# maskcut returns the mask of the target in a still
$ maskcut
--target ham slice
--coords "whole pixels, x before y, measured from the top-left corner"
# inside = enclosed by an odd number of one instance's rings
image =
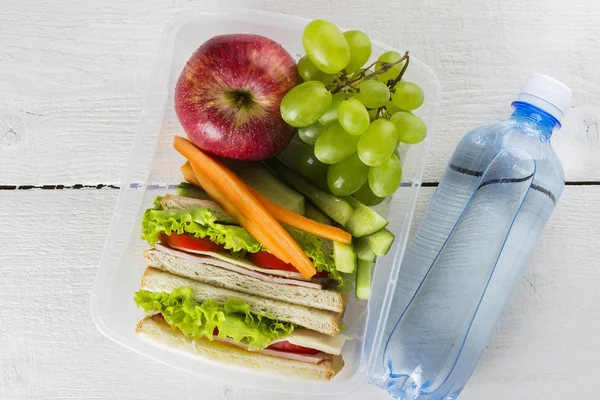
[[[325,356],[325,353],[320,352],[313,355],[300,354],[289,352],[280,351],[268,349],[258,350],[252,352],[254,352],[275,357],[289,359],[312,364],[317,364],[324,360]],[[248,350],[248,345],[240,342],[236,342],[230,338],[219,338],[215,337],[214,340],[223,341],[241,348]]]
[[[174,247],[167,246],[158,243],[154,246],[158,250],[176,257],[182,258],[222,268],[248,276],[256,278],[266,282],[294,285],[317,289],[324,289],[322,284],[305,280],[301,274],[287,271],[282,271],[264,268],[259,267],[249,262],[236,259],[234,264],[234,258],[218,253],[199,251],[195,251]],[[292,278],[277,276],[280,273],[295,276]],[[296,274],[303,279],[296,279]]]

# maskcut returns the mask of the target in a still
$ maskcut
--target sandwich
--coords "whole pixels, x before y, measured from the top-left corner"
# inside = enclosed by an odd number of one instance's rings
[[[135,303],[145,311],[146,317],[137,324],[137,333],[144,338],[167,345],[188,355],[267,372],[305,379],[329,380],[343,368],[342,348],[347,338],[342,320],[347,300],[348,280],[336,267],[331,241],[284,224],[285,230],[309,260],[316,272],[311,276],[302,273],[292,264],[277,257],[202,189],[191,184],[181,184],[177,194],[167,194],[156,199],[152,208],[145,211],[142,223],[142,237],[151,247],[142,253],[147,267],[141,279],[140,289],[135,295]],[[276,203],[281,199],[280,190],[263,190],[264,195]],[[279,189],[292,190],[273,176]],[[281,205],[297,210],[288,203],[279,201]]]

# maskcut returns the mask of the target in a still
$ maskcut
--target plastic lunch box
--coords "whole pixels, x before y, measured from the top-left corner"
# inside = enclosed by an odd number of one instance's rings
[[[215,35],[229,33],[251,33],[264,35],[280,43],[297,59],[304,53],[300,35],[309,20],[293,16],[259,11],[229,10],[189,11],[178,15],[167,28],[163,37],[146,101],[119,194],[92,295],[91,310],[94,323],[103,334],[126,347],[155,360],[210,380],[215,380],[250,388],[317,395],[339,394],[354,391],[368,381],[376,366],[382,367],[382,345],[392,327],[386,325],[398,273],[410,230],[416,200],[420,186],[435,115],[439,106],[440,88],[435,74],[423,63],[411,57],[406,79],[418,83],[425,91],[425,103],[417,112],[428,125],[428,138],[420,144],[400,149],[403,166],[403,180],[400,188],[385,207],[390,223],[389,227],[396,236],[395,243],[387,256],[378,258],[373,274],[372,295],[368,302],[355,300],[352,295],[343,321],[357,338],[346,343],[343,354],[346,366],[331,382],[317,382],[272,376],[207,360],[199,360],[170,349],[159,347],[137,336],[134,328],[144,313],[134,305],[133,295],[139,288],[141,276],[146,267],[141,252],[149,246],[140,239],[141,220],[145,209],[150,207],[154,198],[174,188],[182,179],[179,169],[184,159],[172,148],[173,136],[185,135],[176,117],[173,105],[173,93],[179,74],[190,55],[205,41]],[[395,49],[374,41],[372,62],[384,51],[395,50],[403,54],[404,49]]]

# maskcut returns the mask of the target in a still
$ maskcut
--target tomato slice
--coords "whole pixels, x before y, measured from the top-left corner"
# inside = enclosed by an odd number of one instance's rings
[[[313,278],[327,278],[329,275],[327,271],[319,271],[321,272],[316,272],[318,273],[314,275]]]
[[[250,261],[259,266],[266,268],[294,272],[299,272],[292,264],[286,263],[281,260],[272,254],[268,252],[264,251],[259,251],[259,252],[251,254],[249,256]]]
[[[288,341],[283,341],[274,343],[267,347],[267,349],[286,352],[301,354],[313,355],[319,353],[319,350],[309,348],[292,344]]]
[[[161,235],[160,240],[170,246],[184,249],[200,251],[219,252],[226,252],[224,246],[213,242],[207,238],[197,238],[184,234],[179,234],[173,233],[170,235]]]

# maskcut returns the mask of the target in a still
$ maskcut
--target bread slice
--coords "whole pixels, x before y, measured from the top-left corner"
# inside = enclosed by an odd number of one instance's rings
[[[217,203],[211,200],[205,200],[179,196],[170,194],[165,194],[160,202],[162,207],[167,210],[189,210],[199,208],[205,208],[209,209],[219,222],[237,224],[236,220],[227,214],[225,210]]]
[[[326,354],[321,362],[314,364],[293,360],[274,357],[246,350],[225,342],[211,341],[205,339],[195,340],[187,337],[178,330],[171,327],[161,317],[147,317],[138,323],[136,330],[138,334],[153,341],[166,345],[193,357],[204,358],[209,358],[217,361],[268,373],[279,374],[302,379],[329,380],[343,368],[344,362],[341,356]]]
[[[220,304],[224,304],[229,298],[237,298],[243,300],[250,305],[250,312],[257,314],[262,314],[278,320],[290,322],[315,331],[332,336],[340,332],[340,323],[342,314],[288,303],[276,300],[268,299],[251,294],[243,293],[224,288],[217,287],[157,269],[148,267],[142,277],[141,289],[156,292],[170,292],[179,287],[190,287],[193,293],[194,299],[200,303],[210,299]]]
[[[266,298],[278,300],[309,307],[337,312],[342,312],[344,308],[344,301],[339,291],[313,288],[280,283],[268,282],[258,278],[219,267],[217,263],[224,263],[224,260],[213,260],[216,265],[212,265],[209,257],[198,256],[195,260],[175,256],[156,249],[150,249],[142,253],[149,267],[156,268],[218,287],[229,289],[249,294],[256,294]]]

